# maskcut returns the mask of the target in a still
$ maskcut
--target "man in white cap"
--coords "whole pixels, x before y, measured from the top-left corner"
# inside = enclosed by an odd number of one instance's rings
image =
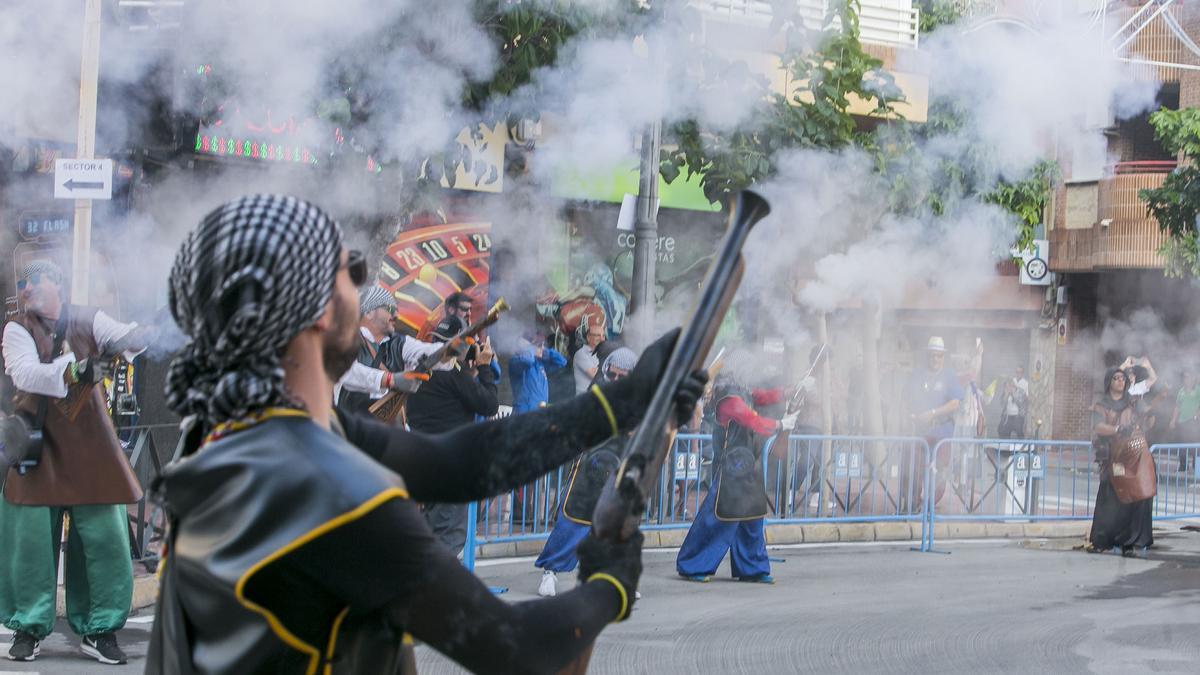
[[[946,347],[942,336],[933,336],[928,339],[926,351],[926,367],[914,369],[908,381],[903,402],[903,411],[914,433],[925,438],[931,449],[938,441],[952,436],[954,427],[954,414],[957,410],[963,397],[963,391],[953,370],[945,366]],[[921,494],[919,474],[912,478],[917,482],[913,490],[919,505]],[[945,487],[944,483],[938,483],[936,499],[940,499]],[[939,454],[938,465],[942,466],[944,462]],[[925,460],[922,456],[918,464],[924,466]],[[901,490],[907,493],[907,486],[901,485]]]

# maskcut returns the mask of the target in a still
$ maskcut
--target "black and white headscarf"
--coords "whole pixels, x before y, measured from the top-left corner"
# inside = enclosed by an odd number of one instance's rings
[[[619,347],[606,357],[601,367],[601,371],[607,381],[609,378],[609,369],[614,367],[628,372],[633,370],[637,363],[638,358],[636,353],[626,347]]]
[[[330,298],[342,248],[341,226],[315,205],[290,196],[257,194],[230,201],[208,214],[180,247],[170,277],[169,305],[175,322],[190,340],[172,362],[167,376],[166,393],[168,406],[182,416],[196,415],[209,425],[247,416],[251,412],[272,406],[303,407],[285,392],[280,356],[287,343],[320,316]]]
[[[377,309],[384,307],[391,307],[396,304],[392,294],[387,290],[377,285],[366,288],[361,292],[359,310],[360,316],[364,316]]]
[[[35,260],[25,265],[22,271],[21,278],[27,280],[36,275],[44,276],[61,285],[64,281],[65,276],[61,268],[56,264],[48,260]]]

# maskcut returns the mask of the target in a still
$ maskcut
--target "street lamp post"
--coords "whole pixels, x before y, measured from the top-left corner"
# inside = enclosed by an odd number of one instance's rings
[[[632,343],[638,348],[645,347],[653,337],[655,308],[656,245],[658,237],[657,221],[658,199],[659,152],[661,136],[661,122],[656,121],[648,125],[643,135],[641,153],[639,189],[636,214],[633,274],[633,287],[631,291],[630,315],[633,325]]]

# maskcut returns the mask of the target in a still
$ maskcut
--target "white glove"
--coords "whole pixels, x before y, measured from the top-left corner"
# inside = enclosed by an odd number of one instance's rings
[[[781,429],[789,431],[793,430],[797,424],[798,412],[785,416],[779,421]]]

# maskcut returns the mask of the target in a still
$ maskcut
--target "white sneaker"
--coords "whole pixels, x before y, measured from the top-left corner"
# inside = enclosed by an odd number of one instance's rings
[[[544,597],[554,597],[556,594],[556,573],[547,569],[543,574],[538,591],[538,595]]]

